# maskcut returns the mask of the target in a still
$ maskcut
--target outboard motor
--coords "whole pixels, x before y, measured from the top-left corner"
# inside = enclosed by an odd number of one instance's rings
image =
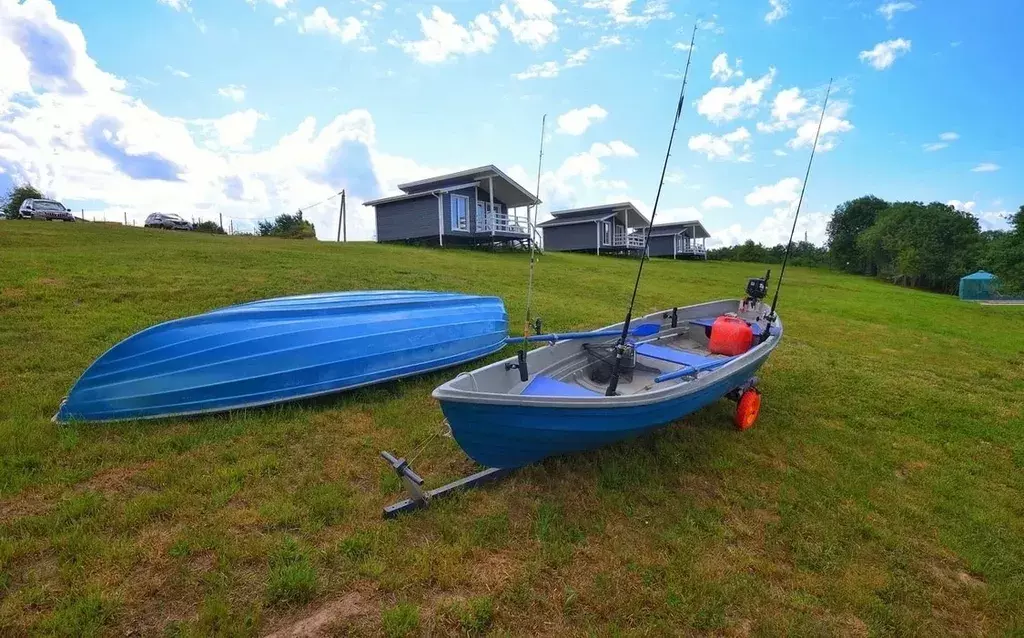
[[[749,278],[746,287],[746,297],[743,301],[743,305],[742,310],[746,310],[756,308],[768,294],[768,282],[770,278],[771,271],[769,268],[763,278]]]

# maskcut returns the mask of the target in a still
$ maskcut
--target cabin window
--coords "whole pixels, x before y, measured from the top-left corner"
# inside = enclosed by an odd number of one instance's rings
[[[612,223],[609,221],[604,221],[602,224],[602,244],[611,244],[612,232]]]
[[[460,195],[451,195],[451,224],[452,230],[465,231],[469,231],[468,207],[469,197]]]

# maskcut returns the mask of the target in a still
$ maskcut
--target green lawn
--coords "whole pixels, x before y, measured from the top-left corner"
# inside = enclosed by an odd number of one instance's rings
[[[48,420],[80,372],[110,345],[151,324],[229,304],[279,295],[359,288],[445,289],[501,295],[518,330],[524,311],[527,260],[524,255],[179,234],[97,224],[0,223],[0,634],[254,635],[300,626],[359,635],[472,634],[975,634],[1024,633],[1024,308],[988,307],[819,270],[792,269],[780,303],[787,337],[762,372],[763,407],[759,426],[743,434],[731,428],[732,403],[722,402],[649,437],[577,457],[550,460],[422,513],[385,523],[378,512],[401,491],[376,451],[408,453],[443,426],[429,391],[457,370],[289,406],[195,419],[58,427]],[[590,328],[621,320],[636,263],[621,259],[549,254],[538,263],[535,309],[551,330]],[[760,265],[654,261],[646,271],[637,306],[641,312],[737,295]],[[436,436],[415,464],[435,485],[473,470],[453,440]]]

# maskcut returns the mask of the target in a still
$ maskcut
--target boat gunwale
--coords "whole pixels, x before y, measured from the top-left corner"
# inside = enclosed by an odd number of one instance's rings
[[[722,365],[690,382],[658,384],[664,387],[627,395],[580,397],[510,394],[506,392],[490,392],[456,388],[452,385],[463,380],[473,372],[460,375],[435,388],[431,397],[441,402],[447,402],[541,408],[568,408],[583,409],[632,407],[672,400],[690,393],[696,393],[754,363],[761,366],[782,339],[783,323],[777,316],[767,339]],[[634,325],[655,320],[663,321],[673,308],[657,311],[632,320]],[[725,303],[740,303],[739,299],[722,299],[694,305],[674,308],[679,312]],[[518,359],[513,356],[479,368],[472,372],[501,367]],[[564,340],[530,351],[531,354],[564,344],[570,340]],[[596,329],[595,331],[621,329],[623,322]]]

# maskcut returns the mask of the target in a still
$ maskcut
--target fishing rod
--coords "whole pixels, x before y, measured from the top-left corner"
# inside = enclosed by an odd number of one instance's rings
[[[767,317],[767,324],[759,339],[762,343],[768,338],[772,324],[777,320],[776,309],[789,258],[793,244],[793,239],[808,180],[824,118],[832,84],[832,78],[830,78],[811,151],[794,218],[780,274],[769,313]]]
[[[539,207],[539,192],[541,181],[544,139],[546,124],[546,113],[542,118],[542,124],[535,196],[537,200],[534,206],[533,222],[527,211],[527,224],[530,235],[529,240],[531,249],[530,256],[525,322],[524,322],[522,347],[517,356],[521,381],[526,382],[529,377],[528,368],[526,359],[529,327],[531,322],[531,312],[532,290],[534,274],[536,239],[536,223]]]
[[[644,265],[647,259],[649,239],[656,215],[675,135],[684,104],[686,83],[691,62],[696,32],[698,24],[695,22],[693,29],[677,107],[674,117],[669,140],[658,187],[652,210],[650,222],[645,232],[643,245],[638,269],[631,298],[619,338],[615,348],[615,358],[609,383],[606,392],[606,396],[615,396],[619,379],[621,363],[626,351],[626,343],[629,333],[629,328]]]

